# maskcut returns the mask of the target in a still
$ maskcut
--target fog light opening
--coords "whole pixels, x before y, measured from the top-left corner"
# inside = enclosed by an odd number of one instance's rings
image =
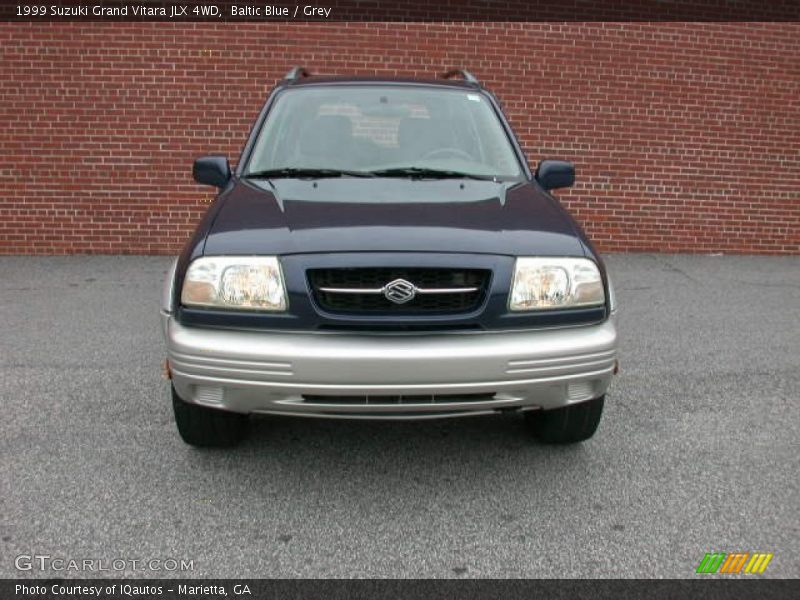
[[[567,389],[567,398],[569,402],[578,402],[592,399],[594,394],[594,381],[584,381],[582,382],[577,382],[568,384]]]
[[[195,386],[195,399],[196,403],[208,406],[220,406],[223,402],[223,390],[221,387],[198,385],[200,386]]]

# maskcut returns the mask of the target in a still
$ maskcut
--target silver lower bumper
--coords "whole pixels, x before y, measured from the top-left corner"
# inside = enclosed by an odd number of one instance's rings
[[[481,414],[502,410],[551,409],[597,397],[606,392],[615,368],[617,336],[613,319],[591,326],[520,332],[419,334],[415,335],[356,335],[352,334],[233,331],[184,327],[165,314],[165,330],[173,383],[179,396],[185,401],[238,412],[349,418],[425,418]]]

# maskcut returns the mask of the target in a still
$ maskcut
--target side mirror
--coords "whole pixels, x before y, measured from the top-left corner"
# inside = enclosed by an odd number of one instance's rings
[[[231,176],[230,166],[226,157],[218,155],[211,155],[202,157],[196,159],[193,166],[193,177],[195,181],[201,184],[211,185],[222,189],[227,183]]]
[[[538,164],[535,176],[540,185],[546,190],[569,187],[573,185],[575,181],[575,171],[574,166],[571,162],[556,160],[543,160]]]

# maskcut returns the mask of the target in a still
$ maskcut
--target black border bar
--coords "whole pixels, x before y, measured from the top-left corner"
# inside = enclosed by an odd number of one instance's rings
[[[52,21],[192,21],[213,22],[306,21],[422,21],[426,22],[491,21],[619,21],[651,22],[656,21],[752,21],[773,22],[800,21],[800,1],[796,0],[392,0],[309,0],[305,2],[281,0],[273,2],[261,0],[169,0],[4,0],[0,6],[0,20],[33,22]],[[164,9],[164,14],[143,15],[139,8],[144,6],[154,9]],[[45,7],[44,14],[31,14],[31,7]],[[307,15],[305,7],[324,9]],[[237,16],[233,16],[233,6],[238,7]],[[259,13],[250,14],[249,8]]]
[[[0,580],[0,598],[7,600],[85,600],[92,598],[103,600],[160,599],[173,600],[267,599],[274,600],[451,600],[523,600],[624,600],[645,598],[649,600],[699,599],[708,600],[765,600],[797,598],[800,590],[800,580],[765,579],[758,577],[727,579],[719,577],[698,576],[684,580],[463,580],[444,579],[432,580],[380,580],[370,579],[348,580],[276,580],[264,579],[190,580],[58,579],[40,580],[34,579]],[[104,588],[100,594],[68,592],[82,588]],[[44,590],[43,594],[21,592],[17,586],[36,587]],[[234,595],[235,586],[248,586],[249,594]],[[182,585],[192,590],[182,593]]]

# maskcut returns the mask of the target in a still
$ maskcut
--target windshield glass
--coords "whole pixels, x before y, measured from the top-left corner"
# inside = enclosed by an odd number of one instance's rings
[[[480,93],[457,89],[428,89],[420,87],[364,86],[338,86],[290,89],[281,93],[269,113],[256,142],[245,174],[284,169],[329,169],[356,172],[391,171],[383,175],[402,176],[405,169],[423,175],[429,170],[503,179],[518,179],[522,174],[515,153],[500,121],[488,99]]]

